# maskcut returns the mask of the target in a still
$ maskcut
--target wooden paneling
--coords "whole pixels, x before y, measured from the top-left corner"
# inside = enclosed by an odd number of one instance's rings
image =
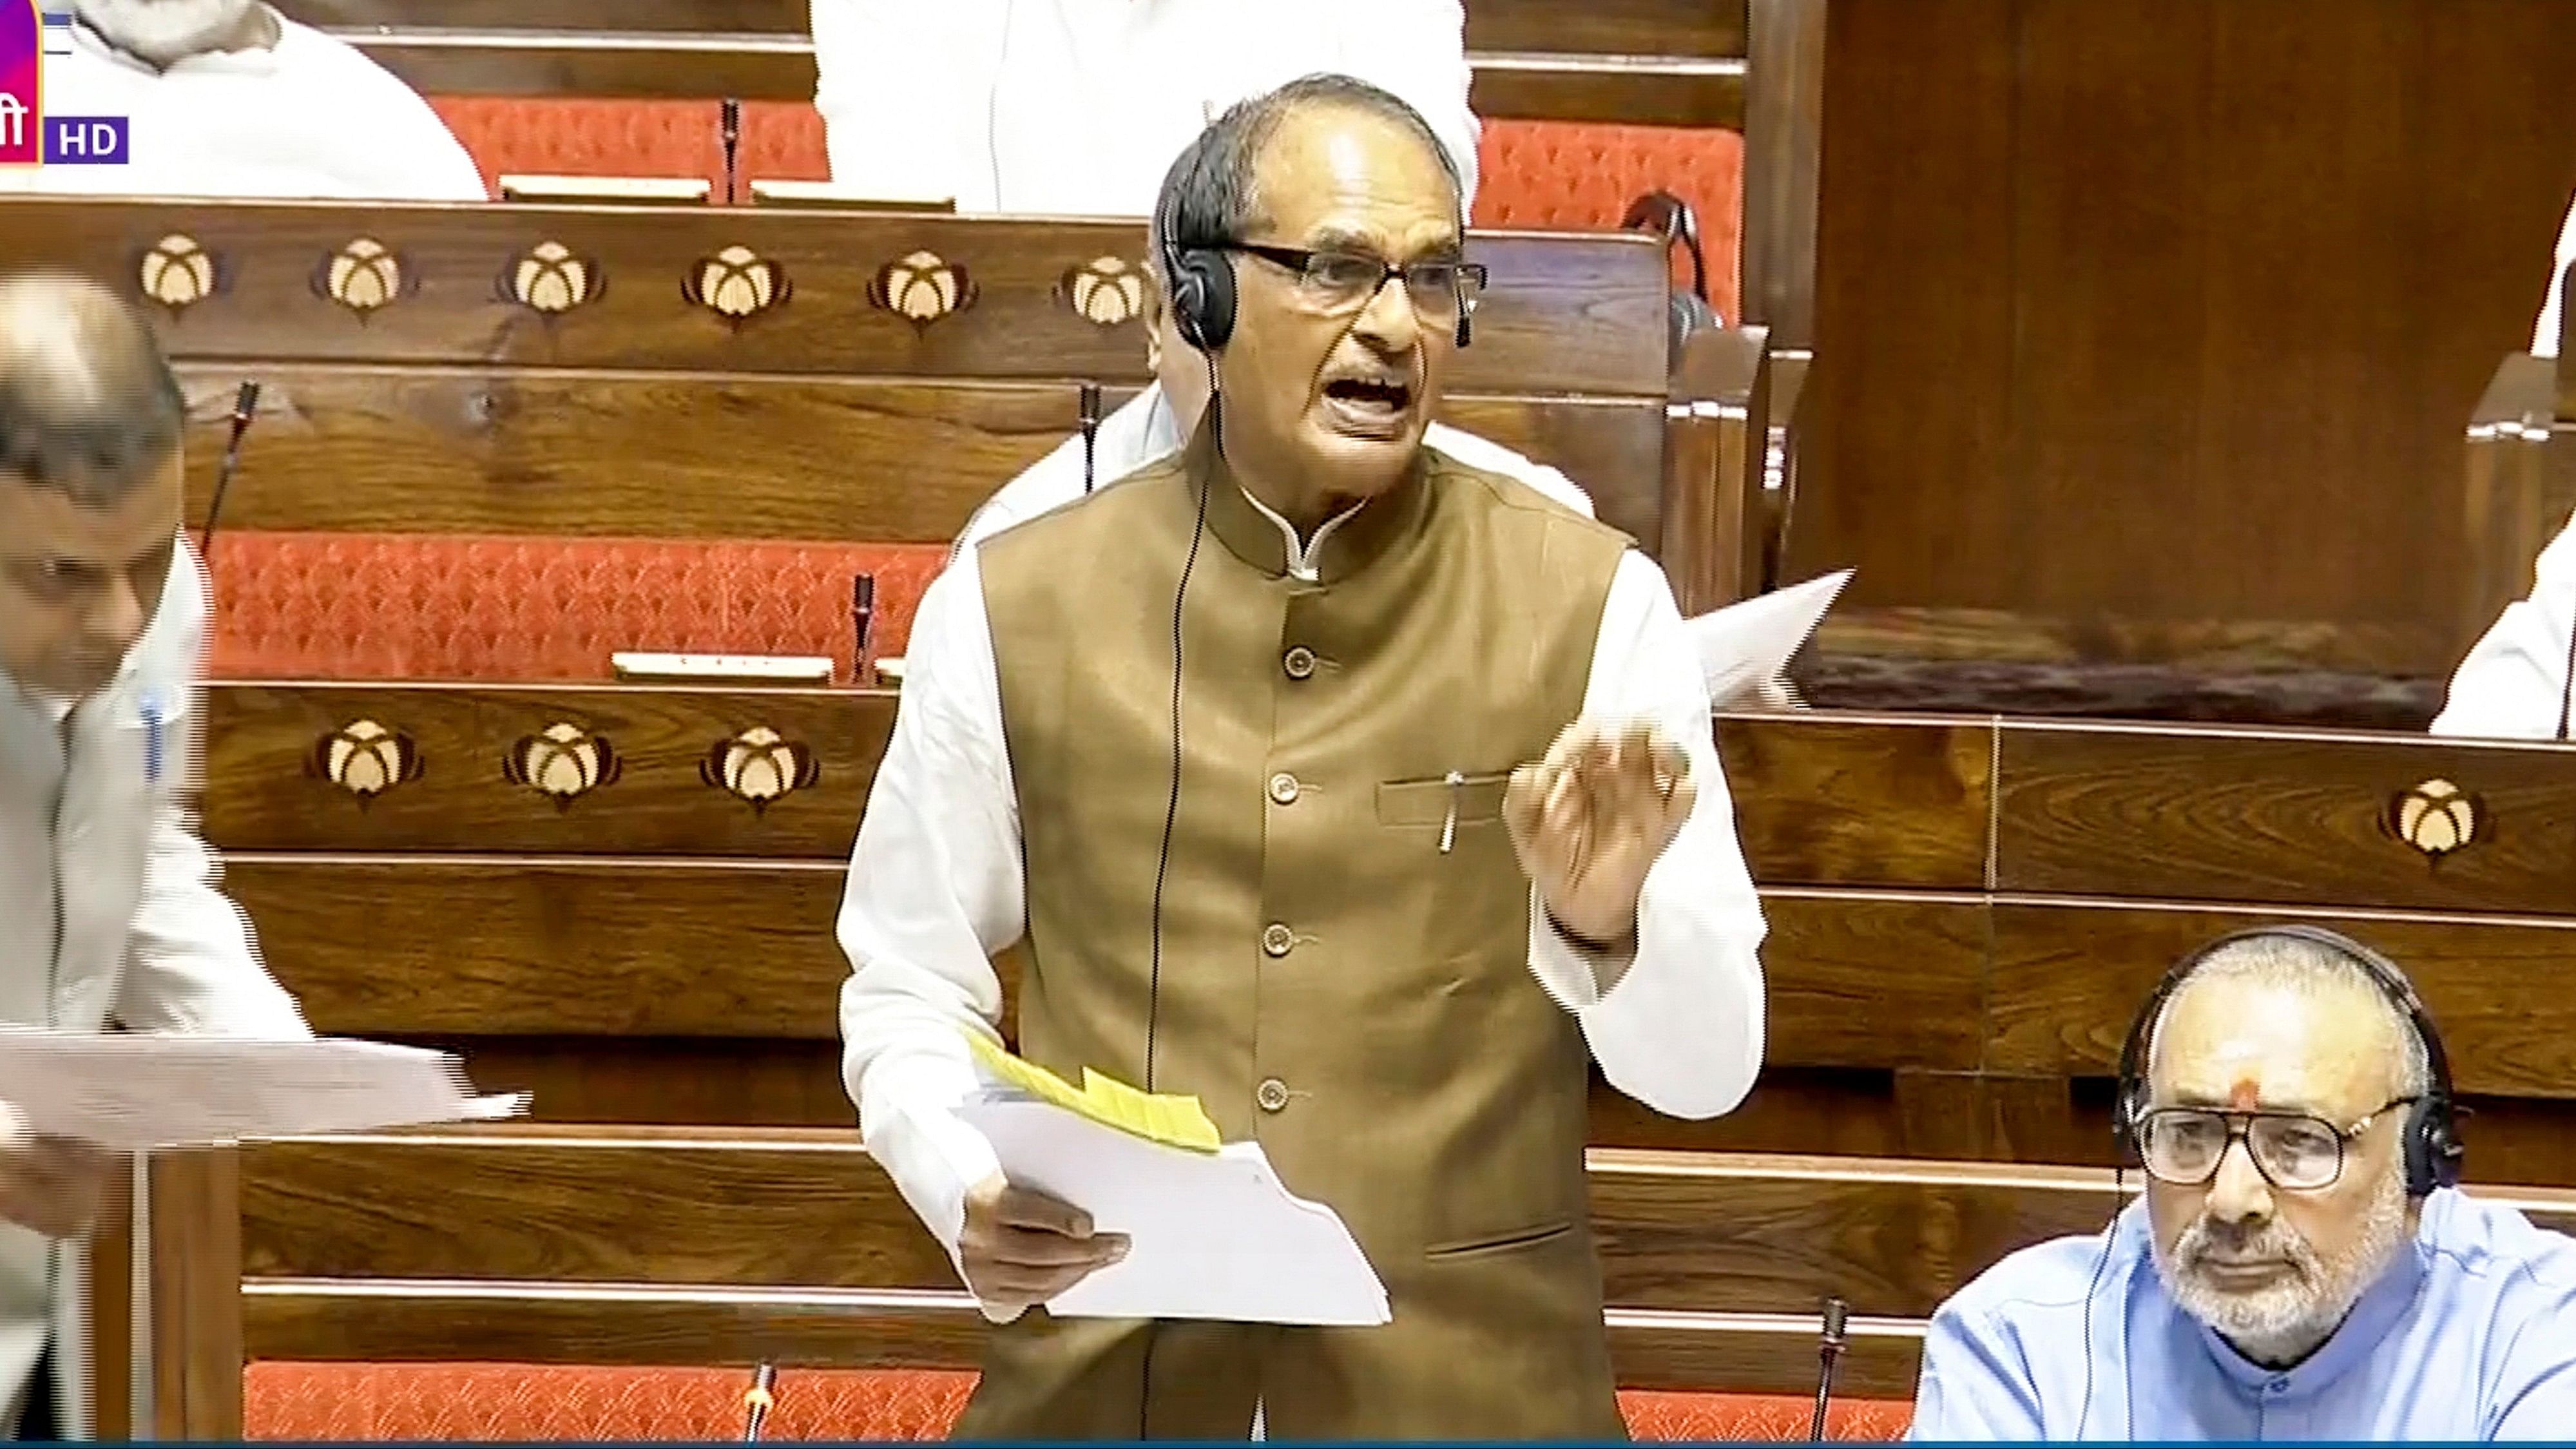
[[[262,381],[261,415],[224,514],[226,526],[255,529],[947,543],[993,492],[1077,431],[1078,387],[1064,382],[916,382],[873,379],[265,363],[241,367],[197,363],[184,369],[199,413],[192,435],[190,517],[203,518],[221,455],[235,385],[246,373]],[[1444,419],[1562,470],[1588,490],[1603,520],[1652,542],[1661,506],[1664,409],[1655,399],[1475,395],[1450,398]],[[1121,386],[1104,400],[1115,407],[1135,391]]]
[[[2403,964],[2440,1027],[2462,1092],[2559,1099],[2576,1096],[2576,1002],[2564,985],[2576,963],[2576,920],[2413,916],[2394,913],[2255,913],[2210,905],[2163,907],[2116,902],[2005,898],[1994,910],[1988,1065],[1992,1070],[2045,1075],[2111,1075],[2130,1019],[2162,973],[2186,952],[2226,931],[2278,920],[2311,920],[2346,931]]]
[[[2576,132],[2562,124],[2564,77],[2576,68],[2576,9],[2547,0],[2307,0],[2251,7],[2217,0],[2031,4],[2008,0],[1835,0],[1831,35],[1816,380],[1790,573],[1857,564],[1850,605],[1984,608],[2091,623],[2137,620],[2315,623],[2337,628],[2434,624],[2401,671],[2434,677],[2454,662],[2462,545],[2457,487],[2460,428],[2500,356],[2524,345],[2576,167]]]
[[[237,358],[1002,378],[1143,379],[1141,322],[1105,329],[1076,314],[1067,298],[1067,274],[1099,257],[1134,258],[1143,240],[1134,223],[1045,222],[767,210],[387,204],[359,208],[272,203],[130,203],[28,198],[0,217],[0,244],[22,260],[96,271],[134,292],[146,254],[171,234],[189,236],[211,257],[218,288],[163,329],[167,346],[181,359]],[[1469,252],[1491,268],[1495,283],[1478,311],[1476,345],[1460,355],[1454,380],[1460,391],[1664,395],[1667,264],[1656,242],[1636,235],[1476,233]],[[706,260],[735,245],[775,264],[786,279],[785,301],[737,323],[686,301],[681,289]],[[549,318],[506,298],[503,274],[547,240],[593,262],[605,288],[575,311]],[[869,300],[881,268],[926,249],[963,274],[961,309],[919,326]],[[364,237],[396,259],[404,295],[362,318],[331,300],[316,278],[343,248]]]
[[[831,933],[842,895],[843,868],[830,862],[569,857],[355,857],[238,853],[229,859],[229,889],[258,924],[270,968],[299,999],[317,1029],[341,1034],[830,1038],[838,1031],[834,996],[849,967]],[[1766,950],[1768,1059],[1805,1065],[1974,1067],[1985,923],[1974,901],[1783,893],[1767,900],[1773,942]]]
[[[783,861],[669,863],[538,857],[302,857],[244,854],[229,861],[229,891],[259,926],[268,964],[318,1030],[345,1035],[576,1035],[828,1038],[837,1033],[836,993],[849,968],[832,935],[845,873],[839,865]]]
[[[2559,911],[2576,891],[2576,751],[2429,740],[2378,741],[2367,736],[2012,725],[2001,732],[1997,884],[2009,891],[2318,904],[2352,903],[2453,911]],[[2466,848],[2435,858],[2399,836],[2399,801],[2419,785],[2439,781],[2461,792],[2450,817],[2474,829]]]
[[[589,688],[496,685],[466,688],[296,684],[219,686],[210,690],[205,829],[211,842],[233,851],[377,851],[581,853],[767,857],[846,862],[896,711],[891,691],[719,690],[635,685]],[[606,743],[618,773],[594,793],[565,804],[504,776],[517,744],[566,723]],[[738,735],[768,729],[813,767],[813,782],[759,809],[717,784]],[[363,799],[328,778],[329,739],[362,721],[394,733],[400,743],[371,749],[361,764],[374,769],[396,754],[417,764],[418,777]]]
[[[1748,716],[1720,718],[1718,738],[1746,861],[1756,879],[1770,885],[1835,884],[1975,890],[1986,885],[1993,728],[1983,721],[1817,716],[1794,719]]]

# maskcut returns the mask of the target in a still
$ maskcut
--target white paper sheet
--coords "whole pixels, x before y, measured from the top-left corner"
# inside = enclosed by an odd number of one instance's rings
[[[1008,1179],[1078,1206],[1091,1215],[1096,1230],[1130,1235],[1129,1257],[1087,1279],[1046,1306],[1055,1316],[1196,1319],[1311,1325],[1376,1325],[1392,1321],[1386,1291],[1346,1226],[1329,1207],[1291,1196],[1256,1143],[1235,1143],[1212,1155],[1153,1143],[1024,1096],[995,1092],[962,1103],[961,1116],[990,1139]]]
[[[1746,705],[1761,686],[1779,681],[1792,656],[1812,634],[1854,572],[1846,569],[1745,601],[1684,622],[1700,655],[1713,705],[1721,709]]]
[[[498,1119],[525,1112],[526,1095],[475,1096],[454,1056],[427,1049],[345,1039],[288,1042],[141,1034],[77,1034],[0,1028],[0,1100],[11,1104],[34,1132],[80,1138],[117,1151],[225,1144],[239,1139],[378,1129],[433,1122]]]

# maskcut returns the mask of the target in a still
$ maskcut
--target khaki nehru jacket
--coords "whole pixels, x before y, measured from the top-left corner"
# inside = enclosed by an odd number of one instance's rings
[[[1024,846],[1028,962],[1018,1008],[1023,1053],[1060,1074],[1087,1068],[1200,1098],[1228,1140],[1257,1139],[1291,1191],[1330,1204],[1350,1225],[1390,1291],[1393,1323],[1361,1330],[1055,1319],[1038,1310],[996,1331],[961,1436],[1242,1436],[1259,1401],[1274,1438],[1620,1436],[1583,1172],[1589,1057],[1578,1024],[1530,971],[1530,895],[1500,815],[1506,778],[1579,714],[1605,602],[1627,540],[1515,483],[1426,450],[1405,483],[1322,534],[1311,580],[1290,575],[1286,534],[1227,475],[1204,436],[1136,477],[984,542],[980,561]],[[1159,853],[1173,768],[1174,596],[1195,540],[1182,623],[1178,801],[1167,860]]]

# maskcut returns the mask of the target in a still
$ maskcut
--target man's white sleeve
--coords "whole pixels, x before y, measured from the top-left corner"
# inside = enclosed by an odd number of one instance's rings
[[[1639,902],[1635,956],[1605,993],[1595,964],[1556,931],[1532,890],[1530,967],[1553,997],[1577,1014],[1593,1055],[1612,1085],[1664,1114],[1705,1119],[1733,1109],[1751,1088],[1763,1053],[1765,1000],[1758,950],[1767,928],[1736,838],[1730,798],[1716,751],[1704,674],[1661,571],[1633,549],[1622,560],[1607,600],[1583,707],[1584,717],[1610,723],[1649,718],[1686,749],[1698,791],[1693,811],[1648,874]]]
[[[965,1032],[997,1038],[1003,991],[990,957],[1017,940],[1024,928],[1019,829],[1001,718],[997,674],[974,549],[967,550],[931,584],[915,620],[895,726],[858,832],[837,935],[853,967],[840,998],[845,1083],[860,1112],[864,1145],[955,1259],[966,1190],[1000,1169],[991,1145],[954,1110],[979,1084]]]
[[[2535,566],[2536,582],[2530,595],[2509,605],[2461,663],[2450,684],[2445,706],[2431,725],[2434,735],[2519,739],[2555,738],[2568,686],[2567,668],[2571,629],[2576,627],[2576,524],[2572,524],[2542,551]]]

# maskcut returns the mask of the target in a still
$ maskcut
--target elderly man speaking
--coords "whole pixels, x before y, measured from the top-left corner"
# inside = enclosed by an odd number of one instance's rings
[[[2441,1040],[2399,969],[2347,937],[2294,926],[2228,936],[2181,962],[2139,1015],[2123,1058],[2120,1135],[2149,1178],[2143,1209],[2132,1206],[2101,1237],[2064,1239],[2014,1255],[1971,1284],[1936,1314],[1926,1344],[1912,1435],[1923,1440],[2562,1440],[2576,1428],[2576,1243],[2455,1189],[2462,1159]]]
[[[208,610],[203,581],[182,540],[181,394],[143,319],[101,286],[45,275],[0,280],[0,1023],[93,1032],[112,1019],[131,1029],[299,1040],[309,1034],[295,1004],[263,971],[243,916],[215,887],[213,862],[188,820],[196,714],[191,702]],[[0,1407],[23,1439],[81,1437],[78,1239],[117,1160],[83,1143],[0,1129]]]
[[[1748,1091],[1762,1052],[1761,917],[1733,832],[1701,678],[1665,580],[1612,529],[1422,444],[1479,271],[1464,261],[1457,178],[1429,126],[1395,97],[1344,77],[1313,77],[1230,109],[1174,164],[1160,203],[1182,333],[1213,372],[1215,397],[1189,445],[1130,479],[965,549],[923,601],[896,727],[858,838],[839,935],[855,967],[842,996],[847,1076],[867,1141],[997,1320],[964,1437],[1242,1437],[1255,1423],[1288,1438],[1620,1436],[1586,1203],[1587,1058],[1623,1091],[1682,1116],[1724,1113]],[[1391,1325],[1338,1329],[1055,1318],[1041,1306],[1124,1251],[1078,1210],[1003,1179],[993,1150],[953,1109],[978,1084],[964,1031],[990,1033],[1004,1006],[991,954],[1025,938],[1020,1044],[1034,1062],[1198,1096],[1227,1138],[1257,1140],[1291,1192],[1330,1204],[1350,1225],[1390,1291]]]

